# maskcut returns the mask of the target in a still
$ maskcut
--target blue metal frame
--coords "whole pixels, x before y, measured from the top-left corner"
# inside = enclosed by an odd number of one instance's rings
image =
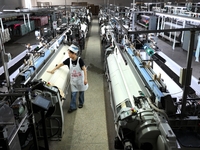
[[[127,52],[131,57],[137,67],[137,68],[140,72],[140,73],[144,78],[146,81],[146,82],[151,89],[154,94],[155,94],[156,98],[156,100],[160,103],[162,98],[166,97],[165,96],[160,90],[152,78],[148,73],[144,67],[141,63],[137,56],[135,55],[133,51],[130,47],[125,45],[125,48]]]
[[[63,35],[59,37],[49,48],[45,50],[44,55],[39,57],[34,63],[34,65],[29,67],[30,68],[25,71],[26,72],[20,73],[20,76],[23,76],[25,80],[29,79],[30,77],[31,79],[34,74],[35,73],[39,70],[38,69],[42,67],[43,64],[44,66],[44,63],[48,61],[49,57],[56,51],[53,51],[57,45],[60,45],[64,38],[64,35],[66,34],[61,34]]]

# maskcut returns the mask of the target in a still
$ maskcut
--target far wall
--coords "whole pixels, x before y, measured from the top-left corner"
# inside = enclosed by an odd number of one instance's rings
[[[0,0],[0,10],[1,12],[4,8],[4,10],[7,9],[15,9],[17,7],[21,7],[22,6],[21,1],[22,0]]]
[[[65,5],[66,2],[66,5],[71,5],[72,2],[87,2],[89,4],[99,5],[103,5],[107,3],[108,5],[108,3],[110,4],[114,4],[120,6],[130,6],[130,4],[134,1],[132,0],[35,0],[38,2],[51,2],[53,6],[54,5]]]
[[[49,2],[53,4],[51,5],[71,5],[72,2],[88,2],[88,4],[101,5],[114,4],[118,6],[126,6],[130,7],[132,2],[134,1],[137,2],[167,2],[170,0],[31,0],[32,7],[33,6],[37,6],[37,2]],[[0,0],[0,12],[3,9],[15,9],[16,7],[25,8],[25,0]],[[181,2],[190,1],[194,3],[198,2],[200,0],[177,0],[177,2]]]
[[[109,4],[114,4],[118,6],[126,6],[130,7],[130,5],[133,1],[141,3],[149,2],[153,3],[158,2],[175,2],[175,1],[179,3],[188,2],[196,3],[200,1],[198,0],[33,0],[31,1],[44,2],[51,2],[53,6],[54,5],[65,5],[65,1],[66,3],[66,5],[71,5],[71,2],[88,2],[90,4],[100,5]]]

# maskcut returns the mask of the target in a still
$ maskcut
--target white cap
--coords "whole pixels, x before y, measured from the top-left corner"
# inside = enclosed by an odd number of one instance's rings
[[[77,53],[79,51],[78,47],[73,44],[71,44],[68,49],[69,50],[75,53]]]

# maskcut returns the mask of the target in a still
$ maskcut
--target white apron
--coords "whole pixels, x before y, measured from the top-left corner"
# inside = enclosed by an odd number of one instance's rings
[[[88,84],[84,85],[84,73],[82,69],[80,67],[79,61],[80,57],[78,57],[77,64],[75,66],[72,64],[72,60],[70,57],[70,78],[71,90],[72,92],[85,91],[88,89]]]

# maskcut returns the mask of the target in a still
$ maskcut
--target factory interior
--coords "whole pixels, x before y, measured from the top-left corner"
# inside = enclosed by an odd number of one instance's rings
[[[200,150],[200,144],[200,25],[200,2],[193,0],[167,2],[166,0],[161,1],[139,0],[127,0],[126,2],[113,0],[90,0],[86,2],[63,1],[27,0],[9,0],[0,2],[0,108],[0,150]],[[80,72],[84,74],[84,79],[80,78],[83,85],[86,77],[88,89],[81,91],[84,95],[84,103],[80,105],[79,92],[77,93],[75,110],[71,108],[71,101],[73,93],[73,71],[74,64],[66,65],[59,68],[53,73],[50,72],[66,60],[73,61],[72,54],[77,56],[77,60],[83,60],[86,72],[80,67]],[[78,53],[71,53],[72,45],[78,49]]]

